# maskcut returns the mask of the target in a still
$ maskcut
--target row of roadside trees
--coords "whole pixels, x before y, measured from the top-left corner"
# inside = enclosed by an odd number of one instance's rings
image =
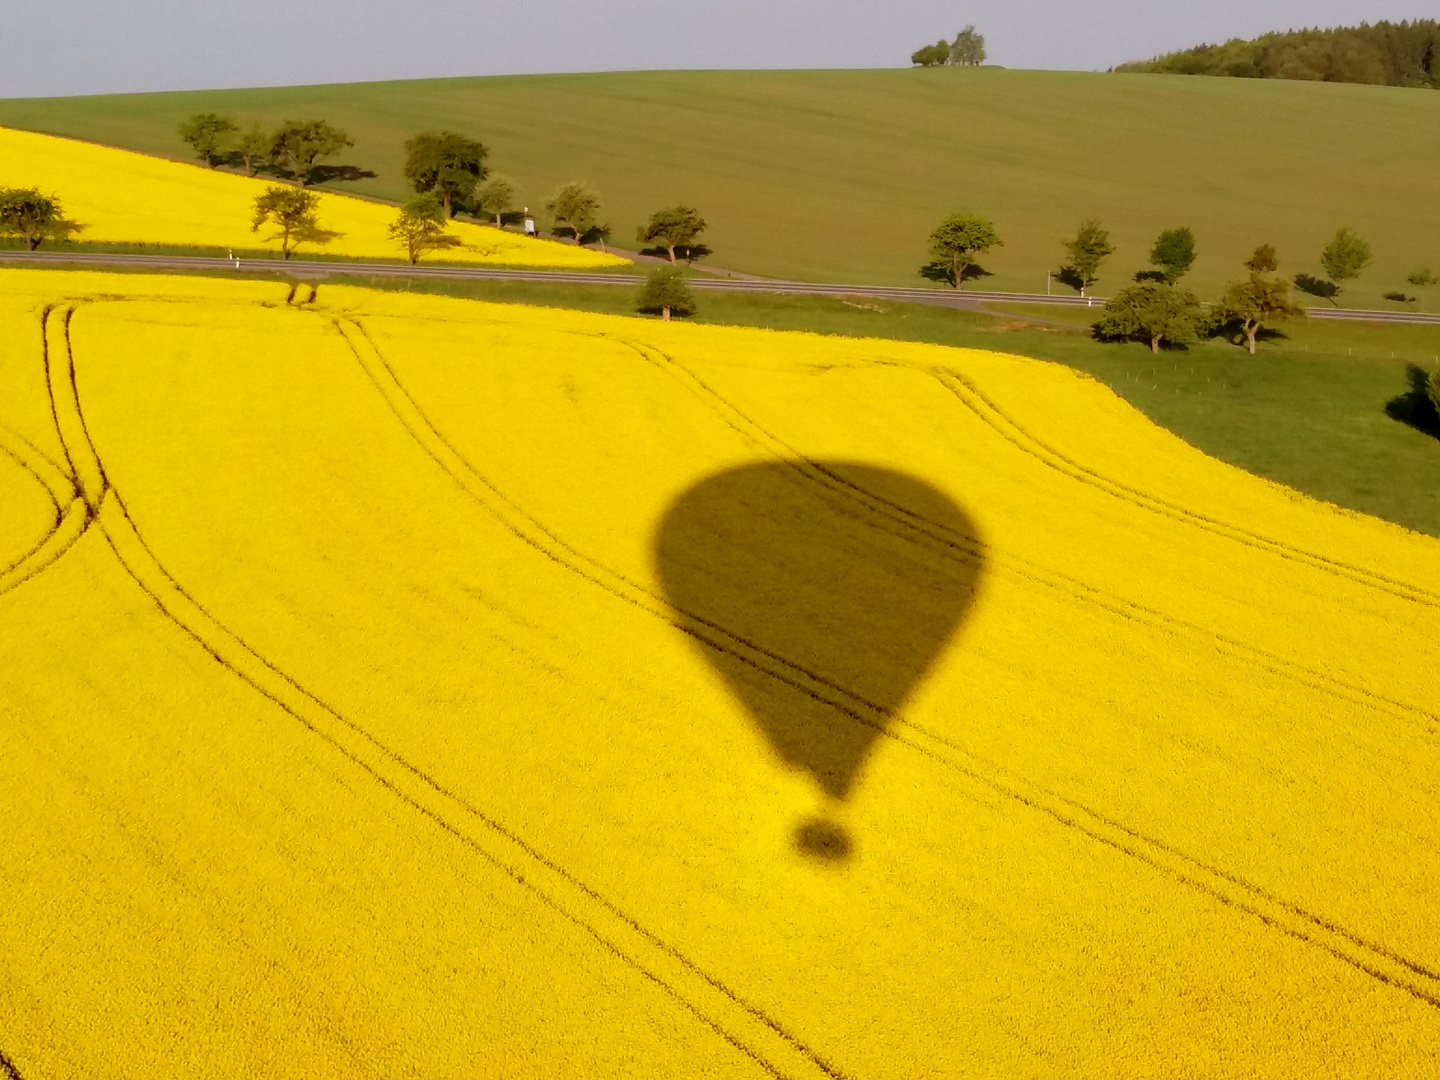
[[[1217,302],[1205,306],[1191,291],[1178,285],[1196,259],[1195,236],[1187,226],[1163,231],[1154,243],[1148,260],[1154,269],[1136,273],[1134,282],[1109,300],[1095,330],[1104,338],[1143,338],[1157,351],[1161,343],[1194,340],[1199,334],[1232,332],[1242,335],[1250,352],[1254,354],[1257,336],[1273,322],[1303,316],[1305,309],[1290,296],[1292,284],[1306,293],[1334,301],[1346,283],[1358,277],[1373,259],[1370,247],[1352,227],[1340,227],[1319,257],[1326,279],[1300,273],[1292,280],[1279,277],[1275,249],[1261,245],[1244,264],[1248,272],[1245,279],[1231,283]],[[921,268],[922,276],[961,288],[966,280],[987,275],[978,259],[1003,243],[992,222],[982,216],[964,212],[949,215],[929,235],[931,261]],[[1083,296],[1099,282],[1102,265],[1116,251],[1108,232],[1098,220],[1082,222],[1074,236],[1060,242],[1067,258],[1053,276]],[[1429,270],[1410,274],[1409,283],[1420,287],[1440,282]],[[1416,298],[1402,293],[1386,293],[1388,299],[1413,303]]]

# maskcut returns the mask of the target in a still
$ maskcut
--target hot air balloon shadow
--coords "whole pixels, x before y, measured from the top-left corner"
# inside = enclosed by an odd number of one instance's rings
[[[985,557],[972,521],[953,500],[930,484],[899,472],[856,462],[776,463],[746,464],[708,477],[682,494],[667,511],[655,535],[656,570],[677,620],[722,676],[782,761],[811,775],[827,802],[826,811],[799,824],[795,846],[805,856],[838,862],[852,855],[853,841],[834,817],[851,792],[873,746],[959,628],[978,591]]]

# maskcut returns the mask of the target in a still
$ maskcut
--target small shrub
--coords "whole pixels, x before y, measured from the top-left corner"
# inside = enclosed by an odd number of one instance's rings
[[[665,321],[670,321],[672,313],[682,316],[693,315],[697,309],[694,296],[688,286],[684,273],[673,265],[664,265],[652,271],[648,274],[637,300],[637,311],[650,314],[660,313]]]

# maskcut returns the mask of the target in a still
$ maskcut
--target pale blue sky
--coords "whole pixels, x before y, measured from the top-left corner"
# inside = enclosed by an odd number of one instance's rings
[[[1009,67],[1095,69],[1190,45],[1276,29],[1436,16],[1435,0],[1210,0],[1206,3],[1139,0],[788,0],[232,0],[0,0],[0,97],[250,86],[444,76],[661,68],[875,67],[904,65],[912,50],[973,22],[985,36],[992,61]]]

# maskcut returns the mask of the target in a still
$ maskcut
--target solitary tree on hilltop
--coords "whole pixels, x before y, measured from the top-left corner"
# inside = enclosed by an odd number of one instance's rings
[[[1069,257],[1069,263],[1061,269],[1060,280],[1076,288],[1082,297],[1086,296],[1086,291],[1098,281],[1098,271],[1105,259],[1116,250],[1110,243],[1108,231],[1095,220],[1089,220],[1082,223],[1074,238],[1062,243]]]
[[[0,188],[0,235],[18,237],[25,241],[29,250],[35,251],[44,240],[65,240],[85,227],[65,217],[58,197],[44,195],[36,189]]]
[[[1147,341],[1152,353],[1158,353],[1161,342],[1181,343],[1195,340],[1201,316],[1199,300],[1192,292],[1159,282],[1145,281],[1126,287],[1106,302],[1102,315],[1094,325],[1095,335],[1107,339],[1136,339]]]
[[[987,56],[983,36],[978,33],[973,24],[962,29],[950,47],[949,63],[958,66],[978,66],[984,63]]]
[[[1150,254],[1150,263],[1157,268],[1165,283],[1173,285],[1189,270],[1196,256],[1194,236],[1188,226],[1162,232],[1156,241]]]
[[[277,231],[264,239],[268,241],[280,240],[283,259],[288,260],[294,249],[301,243],[326,244],[342,234],[319,227],[317,212],[320,196],[316,193],[284,185],[273,185],[255,199],[255,208],[251,232],[258,232],[267,222],[275,225]]]
[[[1249,272],[1247,281],[1230,283],[1215,310],[1215,317],[1220,323],[1238,327],[1245,336],[1248,352],[1255,355],[1257,334],[1269,323],[1290,318],[1305,317],[1305,308],[1290,299],[1290,281],[1274,276],[1279,267],[1274,248],[1269,245],[1259,246],[1245,264]]]
[[[313,172],[319,159],[332,156],[344,148],[355,145],[346,132],[320,120],[298,122],[286,120],[272,139],[271,160],[307,185],[311,181]]]
[[[489,171],[484,164],[489,149],[479,142],[449,131],[424,132],[403,144],[406,151],[404,175],[417,193],[434,192],[441,200],[446,218],[454,217],[454,202],[469,200]]]
[[[1004,244],[990,221],[980,216],[958,211],[946,218],[930,233],[929,246],[934,261],[921,273],[927,276],[939,276],[957,290],[961,288],[965,277],[978,265],[976,257]]]
[[[233,132],[237,130],[236,125],[229,119],[214,113],[195,114],[178,126],[180,137],[193,148],[197,156],[213,169],[217,165],[219,152]]]
[[[601,205],[597,194],[586,184],[579,182],[570,182],[559,187],[546,204],[546,209],[551,215],[557,229],[564,226],[572,231],[575,242],[579,245],[583,236],[596,227],[597,215]]]
[[[405,248],[411,265],[415,265],[422,254],[428,251],[445,249],[461,246],[462,242],[458,237],[446,233],[446,219],[443,206],[433,191],[417,195],[403,207],[396,221],[389,226],[388,234]]]
[[[681,206],[655,211],[647,225],[637,229],[637,238],[643,243],[659,244],[667,249],[670,263],[676,263],[676,246],[689,248],[698,236],[708,226],[696,208]]]
[[[1330,280],[1335,285],[1334,294],[1338,294],[1343,283],[1358,277],[1361,272],[1372,260],[1371,248],[1351,226],[1341,226],[1321,255],[1321,264]]]

